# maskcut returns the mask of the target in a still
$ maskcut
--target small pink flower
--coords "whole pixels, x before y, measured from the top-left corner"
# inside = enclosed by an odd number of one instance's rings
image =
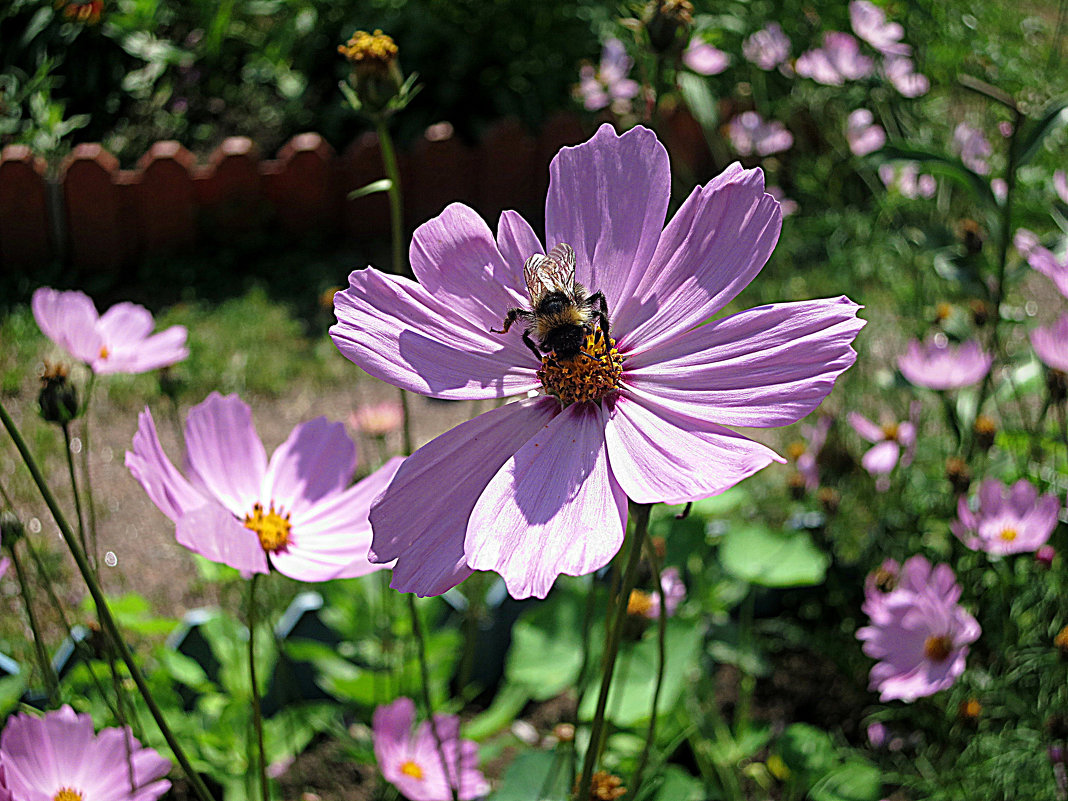
[[[686,596],[686,588],[677,567],[671,566],[664,569],[661,573],[661,586],[663,590],[666,616],[671,618]],[[660,593],[654,590],[651,594],[649,609],[645,612],[645,617],[658,621],[660,612]]]
[[[745,156],[755,154],[762,157],[790,149],[793,143],[792,134],[780,123],[774,120],[765,122],[756,111],[746,111],[734,118],[728,125],[728,135],[735,150],[740,155]]]
[[[1012,134],[1014,127],[1012,123],[1008,121],[1002,121],[998,123],[998,131],[1003,138],[1009,138]]]
[[[478,746],[474,741],[460,739],[460,720],[456,715],[434,715],[437,737],[441,740],[441,752],[429,721],[423,721],[414,732],[415,706],[411,698],[401,697],[388,706],[378,706],[373,715],[374,750],[378,765],[384,777],[409,801],[450,801],[454,788],[460,801],[470,801],[488,794],[490,786],[478,768]],[[442,764],[443,751],[446,765]]]
[[[384,436],[399,429],[403,423],[403,410],[400,403],[390,401],[362,406],[350,415],[349,420],[351,427],[369,436]]]
[[[916,341],[910,342],[906,353],[898,359],[898,366],[907,380],[918,386],[939,390],[955,389],[976,383],[986,375],[992,365],[993,357],[982,350],[978,342],[972,340],[956,346],[936,337],[922,345]]]
[[[864,643],[863,652],[877,661],[870,673],[870,688],[879,691],[881,701],[898,699],[910,702],[951,686],[964,670],[969,645],[979,637],[981,630],[977,621],[957,603],[961,591],[950,566],[942,564],[933,568],[924,557],[916,555],[903,564],[897,587],[878,597],[868,597],[863,606],[872,624],[857,630],[857,637]]]
[[[1040,245],[1037,237],[1025,229],[1021,229],[1016,232],[1014,242],[1016,247],[1026,259],[1031,267],[1049,278],[1063,296],[1068,297],[1068,253],[1059,258],[1046,248]]]
[[[850,148],[855,156],[862,157],[882,148],[886,141],[886,135],[884,130],[881,126],[874,124],[874,118],[872,112],[866,109],[857,109],[850,114],[847,120],[846,137]]]
[[[721,73],[727,68],[730,62],[730,57],[724,52],[705,42],[699,36],[694,36],[682,56],[682,60],[685,66],[696,73],[709,76]]]
[[[819,487],[819,479],[818,458],[824,444],[832,423],[832,417],[825,415],[819,415],[814,425],[802,425],[801,432],[807,441],[802,451],[798,455],[796,461],[798,471],[804,480],[806,489],[814,493]]]
[[[0,737],[0,798],[7,791],[15,801],[154,801],[170,789],[170,782],[164,778],[172,767],[171,762],[150,748],[142,747],[129,731],[118,728],[105,728],[95,735],[91,716],[77,713],[66,705],[39,718],[22,712],[10,717]]]
[[[929,79],[925,75],[915,72],[911,58],[900,56],[884,58],[883,73],[895,88],[902,96],[910,98],[918,97],[926,94],[930,87]]]
[[[1068,373],[1068,313],[1060,317],[1057,321],[1049,326],[1036,328],[1030,334],[1030,340],[1033,347],[1040,360],[1050,368],[1063,372]]]
[[[47,288],[40,288],[34,292],[31,303],[34,317],[43,333],[56,344],[99,374],[140,373],[170,365],[185,359],[189,355],[185,345],[187,333],[183,326],[173,326],[153,336],[154,318],[143,306],[127,302],[116,304],[101,316],[90,298],[80,291],[63,292]]]
[[[867,0],[853,0],[849,5],[851,24],[856,35],[885,55],[908,56],[912,48],[900,41],[904,34],[904,29],[900,24],[886,21],[885,14],[882,9]]]
[[[824,35],[822,48],[811,50],[801,55],[797,60],[794,68],[799,76],[811,78],[821,84],[839,86],[848,81],[857,80],[871,75],[874,70],[874,62],[868,57],[860,54],[858,41],[850,34],[839,32],[829,32]]]
[[[913,403],[910,412],[910,419],[900,423],[888,420],[878,425],[857,412],[850,412],[847,419],[851,427],[864,439],[875,444],[862,456],[861,464],[873,476],[888,475],[900,461],[902,467],[908,467],[914,456],[917,430],[916,421],[919,410],[919,404]],[[905,449],[902,457],[902,445]]]
[[[742,48],[743,56],[761,69],[768,71],[784,63],[789,55],[790,47],[790,41],[778,23],[772,22],[746,39]]]
[[[990,183],[991,191],[995,198],[1000,203],[1004,203],[1007,197],[1008,189],[1006,181],[1001,178],[993,178]]]
[[[766,187],[766,192],[779,202],[782,215],[785,218],[794,214],[799,210],[799,206],[796,201],[787,197],[781,187],[774,185],[770,185]]]
[[[247,573],[267,573],[272,568],[302,582],[361,576],[386,566],[367,561],[372,532],[367,518],[371,501],[389,484],[403,460],[396,458],[354,486],[349,486],[356,466],[356,447],[340,423],[330,423],[323,417],[298,425],[269,461],[251,420],[250,408],[237,396],[214,393],[189,411],[185,429],[187,480],[163,453],[150,410],[141,413],[132,451],[126,452],[125,463],[159,509],[176,524],[177,541],[197,554]]]
[[[602,109],[610,104],[621,103],[629,106],[629,101],[639,93],[640,87],[638,83],[627,76],[633,64],[622,42],[613,38],[606,41],[603,48],[600,65],[597,70],[588,65],[581,68],[580,77],[579,93],[583,99],[585,108],[591,111]]]
[[[1029,230],[1024,228],[1018,228],[1014,234],[1013,245],[1021,255],[1026,259],[1029,255],[1040,243],[1038,236]]]
[[[1051,493],[1039,497],[1037,489],[1025,479],[1020,479],[1010,488],[993,478],[982,481],[978,494],[978,511],[972,512],[966,497],[961,496],[958,502],[958,520],[951,524],[952,531],[970,549],[997,555],[1033,552],[1046,543],[1056,525],[1061,506],[1056,496]]]
[[[1058,170],[1054,172],[1053,183],[1055,190],[1057,194],[1063,203],[1068,204],[1068,174],[1063,170]]]
[[[1047,544],[1039,547],[1035,553],[1035,560],[1041,565],[1046,568],[1051,567],[1056,555],[1055,549],[1051,546]]]
[[[963,163],[970,169],[981,175],[986,175],[991,171],[987,160],[992,153],[992,147],[980,130],[962,122],[955,128],[953,140],[955,149],[959,154]]]
[[[937,190],[937,185],[933,176],[919,173],[919,165],[915,162],[905,162],[896,166],[892,164],[882,164],[878,170],[879,177],[887,188],[896,190],[904,197],[911,199],[918,197],[931,198]]]

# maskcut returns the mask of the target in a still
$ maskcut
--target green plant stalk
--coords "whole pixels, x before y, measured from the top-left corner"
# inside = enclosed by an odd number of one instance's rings
[[[631,502],[630,507],[635,523],[633,538],[619,593],[615,600],[613,622],[606,648],[602,681],[591,729],[590,741],[585,755],[583,771],[575,797],[576,801],[589,800],[592,777],[605,740],[605,712],[627,610],[627,601],[636,581],[643,545],[647,535],[651,504],[640,504]]]
[[[629,787],[632,799],[638,796],[643,776],[655,739],[659,700],[665,675],[666,655],[666,632],[667,618],[666,599],[662,582],[659,558],[654,547],[646,547],[646,554],[650,564],[657,594],[660,602],[658,618],[657,647],[657,673],[650,711],[650,718],[645,740],[639,760]]]
[[[185,773],[194,792],[201,801],[215,801],[205,784],[193,767],[167,723],[127,645],[121,637],[104,595],[73,532],[26,443],[4,405],[0,401],[0,420],[13,441],[61,532],[98,611],[102,626],[112,640],[145,702],[162,735]]]
[[[411,421],[410,403],[407,391],[403,389],[398,389],[402,411],[402,444],[405,456],[411,455],[414,449]]]
[[[406,265],[403,246],[403,209],[400,178],[394,145],[385,119],[379,117],[375,122],[383,166],[391,184],[387,191],[389,199],[392,259],[393,274],[411,277],[411,272]]]
[[[596,596],[596,583],[591,575],[584,610],[582,628],[582,660],[576,681],[577,696],[574,708],[574,714],[571,721],[577,732],[579,710],[584,699],[587,686],[586,676],[588,672],[591,652],[590,645],[591,639],[590,635],[593,621]],[[569,786],[575,786],[577,768],[576,763],[577,750],[573,739],[569,755],[569,769],[570,773]]]
[[[6,549],[10,553],[11,561],[15,568],[17,579],[19,583],[23,602],[33,637],[35,653],[47,688],[49,704],[55,701],[58,687],[58,680],[48,657],[42,638],[42,630],[35,613],[30,590],[30,586],[20,559],[17,554],[14,546]]]
[[[86,387],[86,394],[82,414],[82,454],[83,460],[82,469],[86,506],[88,514],[88,538],[91,548],[92,563],[99,571],[100,556],[98,546],[96,508],[91,485],[90,462],[89,409],[96,378],[96,374],[92,373]]]
[[[88,542],[85,523],[75,470],[68,422],[61,425],[65,447],[65,451],[69,473],[78,525],[78,531],[81,547],[87,553]]]
[[[255,639],[256,617],[255,592],[259,573],[253,573],[249,583],[248,607],[247,612],[249,634],[248,649],[248,661],[252,703],[253,722],[256,738],[258,753],[258,772],[262,801],[270,801],[270,796],[267,775],[267,768],[260,694],[257,682],[255,666]]]
[[[743,669],[739,684],[739,696],[735,707],[734,726],[734,731],[737,736],[741,736],[748,730],[752,697],[755,689],[756,680],[752,673]],[[739,643],[744,652],[751,647],[753,636],[753,622],[755,610],[755,592],[751,585],[747,594],[742,601],[739,618]]]

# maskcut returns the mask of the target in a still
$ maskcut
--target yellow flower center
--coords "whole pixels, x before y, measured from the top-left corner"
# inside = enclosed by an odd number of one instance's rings
[[[537,374],[547,393],[557,396],[565,406],[574,403],[599,400],[620,387],[620,378],[622,374],[622,359],[615,347],[615,341],[609,337],[606,342],[600,328],[595,328],[587,337],[583,351],[570,358],[562,358],[549,354],[542,359],[542,368]]]
[[[1005,527],[1000,533],[1000,539],[1006,542],[1012,542],[1018,537],[1018,533],[1013,527]]]
[[[54,795],[52,801],[82,801],[83,795],[78,791],[68,787],[63,787]]]
[[[973,720],[979,718],[982,712],[982,705],[976,698],[970,698],[959,705],[959,713],[961,717]]]
[[[894,441],[898,438],[899,430],[899,425],[896,423],[891,423],[889,424],[885,424],[881,427],[882,429],[883,435],[886,440]]]
[[[931,636],[926,639],[924,649],[925,656],[935,662],[941,662],[946,660],[949,656],[952,650],[953,644],[951,638],[947,635]]]
[[[788,456],[792,461],[797,461],[806,451],[806,447],[804,443],[799,441],[791,442],[787,448]]]
[[[338,52],[355,65],[377,71],[384,71],[388,69],[398,54],[398,47],[390,36],[386,35],[380,30],[375,30],[373,34],[365,31],[356,31],[345,45],[338,45]]]
[[[109,355],[109,349],[105,346],[101,346],[99,353],[99,357],[102,359],[107,359]]]
[[[627,611],[627,615],[638,616],[646,616],[652,608],[652,594],[639,590],[632,590],[628,600]]]
[[[252,513],[245,516],[244,526],[256,533],[264,550],[269,553],[274,553],[282,550],[289,544],[291,531],[290,514],[282,515],[281,510],[276,511],[272,501],[266,515],[262,504],[258,503],[254,504]]]
[[[425,777],[422,769],[419,765],[409,759],[401,765],[400,772],[405,775],[416,779],[421,780]]]

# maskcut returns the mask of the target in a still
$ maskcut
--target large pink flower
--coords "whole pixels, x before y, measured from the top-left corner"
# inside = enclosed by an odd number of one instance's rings
[[[375,377],[422,394],[455,400],[540,393],[489,411],[443,434],[412,454],[371,510],[373,561],[397,560],[392,587],[426,596],[446,591],[477,569],[498,571],[514,597],[545,596],[558,574],[581,575],[600,568],[616,554],[623,540],[628,501],[681,503],[720,493],[781,456],[724,426],[774,427],[796,421],[817,407],[856,356],[850,344],[865,322],[856,318],[858,306],[844,297],[763,306],[699,325],[721,311],[762,268],[777,241],[782,219],[777,202],[764,192],[762,172],[734,166],[692,193],[664,229],[671,185],[667,153],[651,131],[639,126],[620,136],[607,124],[586,144],[562,150],[552,161],[546,211],[546,245],[574,247],[580,284],[605,294],[613,343],[590,334],[586,353],[567,359],[535,358],[516,329],[498,335],[507,309],[529,305],[522,269],[529,256],[546,252],[532,228],[514,211],[502,214],[496,238],[474,211],[456,203],[415,232],[409,256],[419,283],[368,269],[352,272],[348,289],[335,295],[337,322],[330,334],[345,355]]]
[[[374,749],[379,768],[385,778],[397,788],[403,796],[411,801],[450,801],[453,787],[460,801],[469,801],[486,795],[491,788],[478,768],[478,748],[476,742],[460,739],[460,719],[453,715],[434,715],[437,735],[441,742],[441,752],[429,722],[423,721],[414,732],[415,706],[411,699],[403,697],[386,706],[377,707],[373,717]],[[442,751],[448,768],[442,764]]]
[[[898,359],[898,366],[905,378],[915,385],[931,389],[942,390],[955,389],[977,383],[986,375],[992,365],[993,357],[982,350],[978,342],[971,340],[956,346],[936,338],[922,344],[916,341],[910,342],[905,354]]]
[[[80,291],[60,291],[41,287],[33,295],[31,305],[35,319],[43,333],[77,359],[84,362],[97,374],[140,373],[170,365],[185,359],[189,355],[185,345],[187,330],[182,326],[173,326],[153,336],[154,320],[152,314],[140,305],[126,302],[113,305],[103,316],[99,315],[92,300]]]
[[[171,762],[150,748],[142,747],[129,731],[117,728],[105,728],[95,735],[91,716],[76,713],[68,705],[39,717],[22,713],[10,717],[0,737],[0,798],[4,797],[6,789],[14,801],[155,801],[171,787],[165,777],[172,767]]]
[[[163,452],[150,411],[141,413],[132,451],[126,452],[125,463],[159,509],[176,524],[177,542],[202,556],[249,573],[267,573],[271,567],[292,578],[308,582],[359,576],[383,568],[367,559],[371,536],[368,514],[370,503],[391,481],[402,460],[394,459],[353,487],[349,485],[356,467],[356,448],[341,423],[332,423],[321,417],[298,425],[269,460],[252,423],[249,407],[238,396],[213,394],[189,411],[185,428],[187,479],[173,465]]]
[[[993,478],[982,481],[978,494],[978,510],[973,512],[969,506],[967,498],[962,495],[958,502],[958,520],[951,523],[951,529],[968,548],[998,555],[1033,552],[1046,543],[1055,527],[1061,506],[1056,495],[1049,493],[1039,497],[1037,489],[1025,479],[1020,479],[1010,488]]]

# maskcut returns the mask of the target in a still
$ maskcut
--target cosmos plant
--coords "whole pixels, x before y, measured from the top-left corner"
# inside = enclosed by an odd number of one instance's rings
[[[938,390],[950,390],[972,385],[984,378],[989,371],[993,361],[992,355],[984,352],[978,342],[973,340],[955,346],[943,339],[933,339],[922,344],[916,341],[910,342],[904,355],[898,358],[898,366],[905,378],[917,386]]]
[[[1061,505],[1056,495],[1049,493],[1039,496],[1037,489],[1024,478],[1009,487],[992,478],[982,481],[977,497],[978,505],[974,512],[969,505],[967,498],[962,495],[958,501],[958,520],[951,523],[951,529],[968,548],[994,555],[1003,555],[1034,552],[1047,542],[1056,525]]]

